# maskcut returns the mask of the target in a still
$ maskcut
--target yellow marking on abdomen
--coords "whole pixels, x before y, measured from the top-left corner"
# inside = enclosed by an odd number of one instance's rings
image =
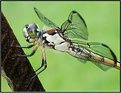
[[[112,67],[116,67],[115,68],[120,70],[120,63],[117,62],[116,66],[114,61],[114,60],[107,58],[97,54],[93,53],[91,53],[91,58],[92,60],[106,65]],[[115,66],[114,66],[114,65],[115,65]]]

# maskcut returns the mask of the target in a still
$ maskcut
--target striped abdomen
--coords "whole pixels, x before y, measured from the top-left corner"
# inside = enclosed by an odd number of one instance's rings
[[[68,53],[75,57],[80,58],[84,60],[85,60],[89,61],[87,60],[91,61],[104,64],[111,67],[115,67],[115,68],[120,70],[120,63],[119,62],[115,62],[115,61],[109,58],[107,58],[102,55],[100,55],[89,50],[85,48],[73,46],[72,45],[69,49]]]

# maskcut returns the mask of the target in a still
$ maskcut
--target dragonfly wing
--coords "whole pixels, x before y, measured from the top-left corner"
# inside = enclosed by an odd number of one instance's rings
[[[59,28],[56,24],[43,15],[38,9],[34,7],[34,10],[41,21],[46,25],[53,28]]]
[[[79,60],[80,62],[85,64],[87,61],[82,59],[77,58],[78,62]]]
[[[110,69],[110,67],[103,64],[95,63],[97,62],[91,62],[93,63],[99,68],[104,71],[108,71],[106,70]]]
[[[110,67],[103,64],[98,63],[94,62],[90,61],[99,68],[104,71],[107,71]],[[86,42],[80,42],[80,44],[77,44],[77,47],[80,48],[85,48],[89,49],[89,45],[86,44]],[[76,58],[79,60],[77,61],[81,61],[80,62],[85,64],[88,60],[84,60],[80,58]]]
[[[87,40],[88,39],[88,35],[87,26],[84,20],[81,16],[77,11],[72,11],[69,16],[67,20],[62,24],[61,29],[65,37],[70,38],[72,40],[76,38],[78,39],[82,39]]]
[[[87,43],[89,47],[89,48],[93,50],[95,52],[99,54],[100,54],[105,57],[110,58],[117,62],[117,59],[115,54],[110,48],[110,47],[102,43],[96,42],[89,42]]]
[[[98,63],[94,62],[92,62],[92,63],[102,70],[104,71],[108,71],[106,70],[110,69],[110,67],[103,64]],[[77,60],[84,64],[87,63],[87,60],[85,60],[77,58]]]
[[[94,62],[91,63],[93,63],[102,70],[104,71],[108,71],[106,70],[110,69],[110,67],[103,64],[98,63]]]
[[[114,53],[111,49],[109,49],[111,48],[106,45],[102,43],[96,42],[89,42],[87,43],[89,47],[89,49],[90,49],[94,52],[103,56],[111,59],[114,60],[115,64],[117,63],[117,59],[115,54]],[[96,65],[101,68],[101,69],[105,71],[109,69],[110,67],[103,64],[93,63]]]
[[[78,46],[78,48],[84,48],[88,49],[93,52],[103,56],[111,59],[114,60],[115,64],[117,63],[117,59],[116,56],[112,50],[106,45],[102,43],[96,42],[91,42],[77,41],[79,42],[75,41],[73,44],[77,44]],[[94,62],[91,61],[91,62],[104,71],[106,71],[111,68],[112,67],[110,67],[106,65]],[[82,60],[78,59],[80,60],[78,61],[84,61]]]

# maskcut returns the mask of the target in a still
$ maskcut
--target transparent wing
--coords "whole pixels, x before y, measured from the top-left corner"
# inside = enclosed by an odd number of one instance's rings
[[[112,67],[107,66],[103,64],[95,63],[97,62],[91,62],[94,64],[99,68],[104,71],[106,71]]]
[[[112,59],[116,62],[117,62],[117,59],[115,54],[110,48],[110,47],[102,43],[96,42],[89,42],[87,43],[90,49],[91,49],[95,52],[102,55],[102,56]]]
[[[87,40],[88,38],[88,33],[86,24],[84,20],[81,16],[77,11],[72,11],[69,16],[67,20],[62,24],[61,29],[64,36],[71,39],[72,40],[77,38],[78,39],[83,39]]]
[[[53,28],[59,28],[56,24],[43,15],[38,9],[34,7],[34,9],[37,15],[42,22],[46,25]]]
[[[114,53],[110,48],[110,47],[102,43],[96,42],[91,42],[85,43],[87,42],[82,42],[79,44],[77,45],[82,48],[82,47],[88,49],[93,52],[103,56],[111,59],[114,60],[115,64],[117,63],[117,59],[115,54]],[[91,63],[93,63],[97,66],[104,71],[108,70],[108,69],[112,67],[106,66],[106,65],[94,62]]]
[[[114,53],[110,48],[110,47],[102,43],[96,42],[89,42],[88,44],[90,49],[94,51],[94,52],[99,54],[103,56],[111,59],[114,60],[115,64],[117,63],[117,59],[115,54]],[[94,63],[93,61],[93,63],[99,67],[103,70],[105,71],[109,69],[110,68],[112,68],[103,64]]]

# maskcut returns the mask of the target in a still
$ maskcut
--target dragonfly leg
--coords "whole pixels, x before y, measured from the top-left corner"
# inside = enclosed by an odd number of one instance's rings
[[[22,48],[27,48],[28,49],[33,47],[35,45],[33,44],[28,46],[24,46],[14,45],[16,46],[11,45],[11,47]]]
[[[42,49],[42,63],[41,66],[35,72],[39,71],[36,75],[33,76],[32,78],[36,77],[38,75],[42,72],[47,68],[47,62],[46,62],[46,54],[45,54],[45,51]],[[44,66],[44,68],[42,70],[40,70]],[[39,71],[40,70],[40,71]]]
[[[30,57],[34,55],[39,46],[40,45],[36,45],[31,53],[27,55],[17,55],[17,57]]]
[[[35,78],[37,76],[47,68],[46,56],[44,50],[42,50],[42,63],[40,67],[35,71],[35,74],[38,70],[39,72],[38,73],[33,76],[32,77],[27,87],[27,89]],[[44,66],[45,67],[41,70],[40,69]],[[39,71],[39,70],[40,70],[40,71]]]
[[[30,54],[26,55],[17,55],[17,57],[30,57],[34,55],[36,51],[34,49]]]

